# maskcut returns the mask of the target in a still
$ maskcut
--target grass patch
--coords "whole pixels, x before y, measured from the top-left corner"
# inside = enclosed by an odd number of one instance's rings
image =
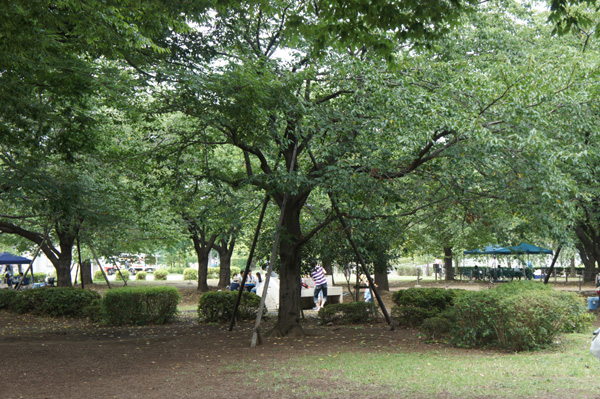
[[[258,388],[270,391],[282,390],[288,395],[292,389],[296,395],[309,397],[318,391],[318,396],[338,395],[342,392],[359,392],[365,388],[382,396],[386,395],[412,397],[447,397],[448,392],[452,397],[469,398],[491,397],[496,398],[530,397],[549,398],[567,397],[572,398],[584,398],[597,397],[600,385],[597,375],[598,361],[589,354],[589,334],[571,334],[563,338],[563,342],[549,350],[514,354],[445,348],[423,352],[398,353],[382,352],[347,352],[318,356],[307,356],[290,359],[286,364],[278,364],[258,370],[246,370],[250,381],[268,381],[268,385]],[[319,375],[319,384],[315,386],[315,372]]]

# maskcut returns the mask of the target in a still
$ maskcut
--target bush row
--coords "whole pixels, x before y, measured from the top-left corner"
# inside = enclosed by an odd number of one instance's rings
[[[6,309],[19,314],[30,313],[38,315],[57,317],[63,316],[68,317],[81,317],[86,315],[88,307],[101,298],[100,294],[93,291],[62,287],[48,288],[31,289],[23,291],[5,290],[0,290],[0,309]]]
[[[176,288],[170,287],[127,287],[109,290],[102,299],[100,294],[94,291],[68,287],[57,287],[55,288],[42,288],[19,291],[4,289],[0,291],[0,309],[5,309],[20,314],[29,313],[37,315],[56,317],[88,317],[93,321],[113,325],[131,324],[140,325],[152,323],[163,324],[173,319],[177,313],[177,305],[179,301],[179,294]]]
[[[198,314],[200,321],[207,322],[230,322],[234,307],[237,300],[238,292],[224,291],[212,291],[205,293],[200,297],[198,307]],[[260,302],[260,297],[253,293],[244,291],[238,309],[238,319],[242,320],[246,320],[255,318],[257,313]]]
[[[318,315],[320,323],[325,324],[331,323],[338,324],[355,324],[366,323],[376,321],[379,317],[377,306],[371,302],[353,302],[349,303],[330,304],[320,309]]]
[[[125,324],[142,325],[154,323],[155,324],[163,324],[172,320],[177,313],[177,307],[180,297],[179,293],[175,287],[123,287],[116,289],[107,291],[101,303],[100,311],[102,320],[111,325],[121,325]]]
[[[464,290],[448,290],[440,288],[408,288],[410,289],[396,291],[393,295],[392,299],[395,305],[392,310],[392,314],[398,321],[400,325],[413,327],[422,325],[423,321],[438,314],[453,305],[455,298],[465,292]]]
[[[395,305],[392,313],[401,325],[410,326],[420,326],[422,331],[434,339],[444,337],[457,346],[466,347],[480,347],[493,346],[514,351],[540,349],[549,346],[559,333],[584,331],[591,324],[592,318],[583,299],[574,293],[556,291],[550,286],[527,281],[502,284],[494,289],[475,292],[437,289],[418,289],[414,288],[396,292],[393,297]]]

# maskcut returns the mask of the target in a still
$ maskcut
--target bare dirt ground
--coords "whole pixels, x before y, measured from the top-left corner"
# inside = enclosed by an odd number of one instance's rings
[[[280,338],[269,338],[262,334],[263,344],[254,349],[250,349],[253,322],[241,323],[230,333],[226,326],[206,325],[197,322],[193,311],[183,313],[176,322],[163,326],[125,327],[108,327],[95,325],[81,320],[43,318],[0,311],[0,373],[3,383],[0,389],[0,398],[143,398],[147,399],[160,398],[297,398],[292,390],[280,391],[266,389],[257,381],[244,381],[244,372],[228,366],[241,363],[247,367],[269,369],[282,366],[290,359],[298,356],[335,354],[342,351],[398,352],[435,350],[436,344],[423,343],[416,330],[404,329],[391,330],[385,322],[356,328],[345,326],[317,326],[313,311],[306,311],[303,327],[307,335],[304,339]],[[343,397],[378,398],[377,393],[369,394],[365,386],[345,387]],[[191,307],[196,304],[199,294],[192,287],[180,287],[184,303]],[[391,310],[391,293],[385,293],[384,298],[387,308]],[[486,288],[486,286],[466,283],[464,289]],[[263,331],[268,330],[271,320],[263,323]],[[399,283],[394,289],[404,288]],[[439,398],[453,398],[449,395]]]

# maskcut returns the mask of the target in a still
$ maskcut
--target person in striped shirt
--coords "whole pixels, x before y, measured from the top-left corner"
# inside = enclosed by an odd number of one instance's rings
[[[310,272],[310,275],[313,280],[315,284],[314,291],[314,300],[315,306],[312,310],[319,310],[325,305],[327,298],[327,281],[325,275],[326,273],[322,266],[321,266],[315,261],[311,261],[312,268]],[[322,293],[321,298],[318,294]]]

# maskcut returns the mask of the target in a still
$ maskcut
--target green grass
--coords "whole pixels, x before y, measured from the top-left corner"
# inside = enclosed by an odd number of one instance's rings
[[[292,385],[296,395],[311,397],[317,388],[319,397],[340,394],[340,388],[350,393],[359,392],[363,389],[376,390],[383,398],[387,393],[393,397],[444,397],[449,392],[453,397],[468,398],[524,398],[586,398],[597,397],[600,392],[599,361],[589,354],[589,334],[572,334],[565,337],[563,343],[552,350],[514,354],[497,353],[488,351],[464,350],[447,348],[421,352],[407,352],[381,351],[369,353],[344,352],[332,355],[297,357],[283,364],[274,364],[272,368],[249,370],[248,380],[269,381],[270,390],[282,389],[282,394],[289,394],[288,388]],[[316,388],[314,384],[315,372],[322,381]]]

